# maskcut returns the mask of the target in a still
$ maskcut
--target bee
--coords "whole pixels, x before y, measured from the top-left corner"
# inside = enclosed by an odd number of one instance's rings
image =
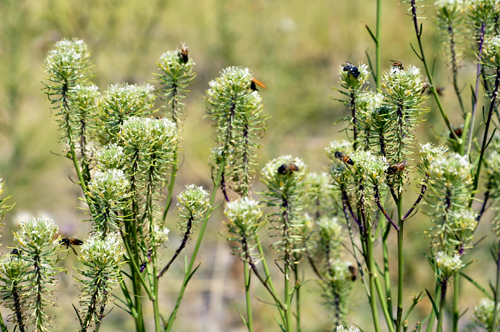
[[[397,60],[391,60],[389,61],[393,62],[392,67],[394,68],[398,68],[400,70],[404,70],[404,65],[401,61]]]
[[[21,251],[19,249],[15,248],[11,251],[11,253],[9,254],[14,255],[20,255]]]
[[[156,120],[160,120],[164,118],[161,116],[155,116],[155,118]]]
[[[185,64],[188,62],[189,58],[189,53],[187,44],[183,43],[181,43],[181,48],[178,52],[178,56],[181,62]]]
[[[354,266],[350,265],[349,267],[348,265],[348,269],[350,274],[350,278],[353,282],[354,281],[357,279],[357,270]]]
[[[287,164],[282,164],[278,169],[278,173],[284,175],[290,173],[296,172],[300,170],[300,168],[296,165],[292,163]]]
[[[66,245],[67,249],[71,247],[71,248],[75,254],[75,255],[79,255],[76,252],[76,251],[73,246],[74,245],[81,245],[84,243],[81,240],[73,238],[72,237],[71,239],[66,237],[62,239],[59,241],[60,245]]]
[[[253,91],[258,91],[257,86],[257,85],[262,88],[265,89],[269,88],[265,85],[265,84],[258,80],[254,78],[252,78],[250,86],[250,89]]]
[[[386,172],[388,173],[386,174],[392,175],[398,172],[403,171],[406,165],[407,165],[407,161],[405,160],[402,161],[396,164],[389,166]]]
[[[351,63],[347,61],[345,65],[343,65],[343,71],[347,71],[349,75],[350,74],[355,78],[357,79],[359,77],[360,73],[357,67],[355,66]]]
[[[354,163],[351,158],[342,152],[336,151],[334,155],[335,155],[335,157],[341,160],[347,164],[352,165],[354,165]]]

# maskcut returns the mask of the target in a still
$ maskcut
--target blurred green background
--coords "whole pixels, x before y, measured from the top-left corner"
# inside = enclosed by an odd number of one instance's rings
[[[210,187],[208,159],[212,142],[213,127],[205,115],[204,95],[209,83],[225,67],[235,65],[249,67],[255,76],[270,88],[261,91],[266,111],[271,117],[260,154],[259,169],[265,162],[282,154],[291,154],[303,158],[312,171],[323,172],[327,164],[325,148],[330,140],[343,138],[342,126],[333,123],[348,114],[346,107],[328,97],[342,97],[331,88],[338,85],[338,67],[347,60],[354,63],[366,62],[366,51],[374,58],[374,45],[363,23],[375,28],[376,2],[372,0],[285,0],[134,1],[130,0],[2,0],[0,8],[0,173],[17,207],[7,215],[4,231],[4,254],[12,242],[11,231],[19,220],[28,215],[44,214],[53,218],[60,225],[62,234],[85,239],[87,230],[86,215],[82,214],[79,188],[69,178],[75,179],[70,162],[57,156],[65,147],[57,141],[57,125],[41,92],[44,59],[57,40],[74,37],[84,39],[92,53],[94,81],[103,91],[108,85],[119,82],[139,83],[152,81],[155,63],[163,52],[177,48],[180,42],[188,43],[197,76],[188,100],[187,117],[183,130],[183,160],[174,195],[191,183]],[[244,312],[242,264],[229,254],[229,245],[220,236],[223,218],[220,211],[213,214],[199,260],[203,264],[190,284],[173,331],[245,331],[235,305]],[[406,15],[407,5],[392,0],[383,2],[382,64],[385,71],[393,59],[423,67],[409,46],[416,43],[410,17]],[[430,243],[422,233],[432,225],[420,212],[406,227],[406,308],[411,302],[410,296],[434,287],[432,274],[425,257]],[[426,7],[424,15],[424,42],[429,60],[436,54],[435,79],[439,87],[445,87],[443,101],[453,124],[459,125],[461,121],[435,27],[432,7]],[[77,321],[70,303],[77,303],[77,290],[71,276],[77,259],[64,261],[69,275],[62,275],[54,313],[59,317],[52,331],[76,330]],[[330,328],[327,311],[322,308],[318,289],[312,281],[304,286],[303,331],[326,331]],[[479,260],[465,272],[480,276],[479,280],[485,287],[494,270],[488,252],[493,238],[488,237],[469,255]],[[162,279],[162,312],[167,317],[172,309],[182,277],[182,263],[180,259],[171,273]],[[433,101],[427,100],[428,112],[417,134],[419,144],[437,140],[434,132],[441,133],[445,127]],[[357,281],[349,321],[369,331],[371,319],[362,285]],[[278,331],[273,316],[275,309],[255,298],[254,303],[255,331]],[[131,331],[133,322],[120,308],[115,308],[104,321],[101,331]],[[463,280],[462,310],[477,304],[481,294]],[[169,257],[180,241],[173,212],[170,216],[171,240],[164,257]],[[425,300],[417,308],[409,323],[414,324],[431,311],[429,301]],[[475,68],[470,62],[461,68],[460,82],[470,82]],[[489,225],[484,218],[477,237],[489,233]],[[406,205],[410,206],[416,191],[412,180]],[[271,299],[258,287],[254,287],[255,294],[264,301]],[[470,309],[461,321],[464,326],[470,319]],[[262,188],[257,180],[255,192]],[[391,259],[395,262],[394,244]],[[313,277],[307,270],[305,278]],[[465,101],[469,101],[468,86]],[[7,309],[1,309],[5,318]]]

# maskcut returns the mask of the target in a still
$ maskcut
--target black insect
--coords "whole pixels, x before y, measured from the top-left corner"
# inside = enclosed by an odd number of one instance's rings
[[[253,91],[258,91],[257,86],[262,87],[260,88],[266,89],[268,88],[265,84],[258,80],[254,78],[252,78],[250,86],[250,89]]]
[[[21,253],[22,252],[18,249],[16,248],[12,250],[10,254],[13,255],[20,255]]]
[[[75,254],[76,255],[78,255],[76,251],[73,246],[74,245],[81,245],[84,243],[81,240],[73,238],[68,238],[66,237],[62,239],[61,238],[60,245],[66,245],[67,249],[71,247],[71,248]]]
[[[343,67],[343,71],[346,71],[355,78],[357,79],[359,77],[360,73],[357,67],[355,66],[351,63],[347,61],[345,65]]]

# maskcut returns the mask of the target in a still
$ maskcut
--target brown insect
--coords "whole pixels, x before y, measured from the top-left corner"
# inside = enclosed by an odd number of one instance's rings
[[[268,89],[268,87],[263,83],[255,78],[252,78],[250,86],[250,89],[253,91],[258,91],[257,86],[258,86],[264,89]]]
[[[345,65],[343,65],[343,71],[347,71],[349,75],[350,74],[355,78],[357,79],[359,77],[360,73],[358,68],[351,63],[347,61]]]
[[[352,165],[354,165],[354,163],[351,158],[342,152],[336,151],[334,155],[337,158],[341,160],[347,164]]]
[[[287,164],[282,164],[278,169],[278,173],[283,175],[299,171],[300,170],[298,166],[292,163]]]
[[[353,282],[354,281],[357,279],[357,270],[354,266],[350,265],[349,267],[348,265],[348,269],[350,274],[350,278]]]
[[[398,68],[400,70],[404,70],[404,65],[401,61],[397,60],[391,60],[389,61],[393,62],[392,67],[394,68]]]
[[[444,87],[439,87],[435,88],[436,92],[439,96],[443,96],[443,90],[446,88]],[[432,94],[432,90],[430,90],[429,89],[428,94]]]
[[[181,43],[181,48],[178,52],[178,56],[181,62],[184,63],[184,64],[188,62],[189,58],[189,53],[187,44],[183,43]]]
[[[463,126],[459,126],[461,127],[455,128],[454,127],[453,131],[458,138],[461,138],[463,133]],[[454,138],[454,135],[450,132],[449,138],[450,136],[450,138]]]
[[[430,86],[428,82],[425,82],[423,85],[421,92],[422,95],[425,91],[425,90],[429,88]]]
[[[407,165],[407,161],[405,160],[402,161],[396,164],[389,166],[386,172],[390,175],[395,174],[398,172],[403,171],[406,165]]]
[[[71,248],[75,254],[75,255],[79,255],[76,252],[76,251],[73,246],[74,245],[82,245],[84,242],[78,239],[72,238],[68,238],[66,237],[62,239],[59,241],[60,245],[66,245],[67,249],[71,247]]]

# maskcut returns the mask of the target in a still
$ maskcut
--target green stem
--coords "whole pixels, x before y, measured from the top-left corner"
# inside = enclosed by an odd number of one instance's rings
[[[389,254],[387,240],[390,232],[391,226],[386,222],[386,232],[383,237],[382,246],[383,253],[384,271],[384,282],[386,294],[387,307],[389,308],[389,312],[392,318],[392,305],[391,284],[389,266]],[[381,297],[381,301],[383,300]]]
[[[495,303],[492,321],[492,326],[487,331],[492,332],[496,331],[496,328],[498,324],[497,319],[498,321],[498,307],[500,303],[500,246],[497,255],[497,273],[496,278],[495,299]]]
[[[427,327],[426,332],[431,332],[433,327],[436,316],[435,314],[435,310],[433,308],[429,317],[429,318]],[[435,305],[438,306],[440,305],[440,298],[437,298],[437,295],[441,293],[441,285],[440,283],[436,283],[436,287],[434,296],[435,302],[436,300]]]
[[[454,291],[453,312],[453,332],[458,332],[458,322],[460,317],[459,306],[460,287],[459,280],[460,276],[460,272],[459,271],[455,273],[454,278]]]
[[[297,332],[301,332],[301,317],[300,296],[300,286],[298,286],[295,290],[296,311],[296,330]],[[299,279],[299,268],[298,264],[294,264],[294,272],[295,286],[299,285],[300,280]]]
[[[164,330],[160,327],[162,326],[160,318],[159,303],[159,296],[158,298],[159,292],[159,280],[160,279],[156,278],[157,272],[157,266],[156,257],[155,260],[155,264],[153,264],[153,271],[152,275],[153,283],[153,289],[154,297],[152,301],[153,303],[154,316],[155,326],[155,332],[160,332]]]
[[[248,330],[249,332],[253,332],[252,307],[251,309],[251,297],[250,290],[251,276],[247,262],[243,262],[244,268],[245,290],[246,301],[247,317],[247,324]]]
[[[444,110],[435,87],[433,82],[433,78],[426,60],[421,39],[421,32],[418,26],[417,15],[416,0],[411,0],[411,6],[412,18],[414,23],[414,27],[419,47],[420,53],[420,58],[423,63],[430,86],[430,89],[432,93],[440,111],[442,117],[448,129],[454,138],[459,144],[463,141],[459,138],[458,138],[451,126],[451,124]]]
[[[398,224],[399,228],[398,235],[398,304],[397,308],[396,329],[399,332],[401,327],[402,322],[403,306],[403,284],[404,268],[403,245],[404,223],[402,219],[403,215],[402,207],[403,203],[402,195],[399,193],[397,202],[398,216]]]
[[[293,332],[292,325],[291,302],[291,298],[290,285],[289,279],[290,269],[289,264],[285,259],[284,270],[284,284],[285,300],[286,312],[285,310],[286,324],[286,332]]]
[[[436,332],[442,332],[442,327],[444,314],[445,308],[446,299],[447,285],[447,281],[445,280],[441,282],[441,295],[439,308],[439,312],[437,326]]]
[[[178,154],[178,150],[176,149],[174,153],[174,160],[172,166],[172,171],[171,178],[169,183],[168,194],[164,211],[162,217],[162,223],[164,224],[168,212],[172,202],[173,190],[174,185],[178,168],[177,162]]]
[[[259,254],[262,259],[261,261],[264,271],[266,279],[265,279],[267,284],[273,293],[276,294],[276,292],[272,279],[268,266],[266,261],[265,256],[260,239],[258,235],[256,235],[256,241]],[[285,324],[286,321],[284,312],[279,304],[279,302],[276,302],[278,310],[279,310],[282,321]]]
[[[380,332],[380,326],[376,302],[375,291],[375,285],[376,271],[374,259],[373,254],[373,239],[369,228],[366,235],[367,247],[367,260],[368,258],[367,266],[369,270],[368,273],[369,279],[370,299],[369,297],[375,331]]]
[[[381,36],[381,25],[382,21],[381,17],[382,13],[381,4],[382,6],[382,0],[377,0],[377,11],[376,34],[376,80],[377,84],[376,87],[378,92],[381,88],[381,42],[380,44]]]
[[[189,264],[185,272],[184,280],[179,293],[176,303],[175,307],[169,318],[167,327],[165,332],[169,332],[172,328],[174,322],[176,318],[176,315],[181,303],[182,299],[194,265],[196,258],[198,252],[203,238],[206,227],[213,207],[218,186],[221,180],[222,173],[225,167],[225,160],[223,159],[219,167],[219,171],[214,185],[210,199],[209,205],[211,207],[206,216],[200,229],[200,232]]]

